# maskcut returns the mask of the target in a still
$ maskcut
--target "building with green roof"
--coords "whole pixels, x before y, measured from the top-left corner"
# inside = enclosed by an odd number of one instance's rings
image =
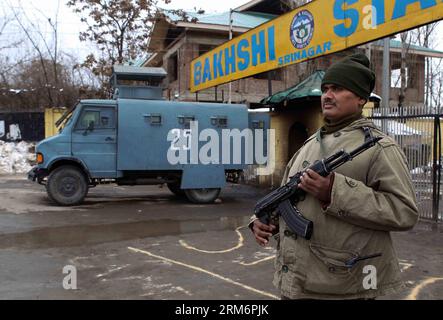
[[[230,11],[218,14],[200,14],[190,13],[188,21],[163,9],[158,15],[153,27],[149,44],[149,56],[142,65],[146,67],[163,67],[167,72],[165,98],[187,101],[222,102],[245,103],[252,109],[266,107],[271,117],[271,127],[275,129],[277,142],[276,159],[276,169],[272,177],[260,177],[267,180],[261,183],[275,185],[279,183],[287,162],[307,137],[315,132],[322,123],[320,103],[321,90],[320,85],[325,70],[333,63],[345,56],[356,51],[363,51],[370,56],[372,65],[377,77],[375,92],[381,94],[382,62],[383,44],[378,41],[302,63],[285,67],[239,80],[195,93],[190,93],[191,64],[192,60],[228,41],[230,28],[229,19]],[[285,6],[286,1],[266,0],[251,0],[233,10],[232,17],[232,29],[233,38],[283,14],[292,9]],[[427,58],[443,59],[443,52],[411,44],[408,49],[407,61],[408,77],[405,104],[419,106],[424,104],[425,88],[425,69]],[[401,62],[401,43],[393,39],[391,43],[391,67],[393,75],[399,74]],[[390,104],[394,105],[398,103],[399,90],[394,81],[390,93]]]
[[[152,30],[149,45],[149,55],[141,65],[149,67],[162,67],[168,72],[166,98],[178,97],[179,100],[216,102],[225,102],[230,101],[240,103],[246,103],[252,108],[259,108],[263,100],[277,92],[283,91],[296,85],[308,77],[316,70],[326,70],[328,66],[345,55],[356,50],[364,50],[371,55],[371,60],[378,79],[382,77],[382,41],[375,41],[369,45],[365,45],[347,51],[321,57],[316,60],[286,67],[232,82],[231,87],[231,97],[229,97],[229,85],[227,84],[201,91],[196,94],[190,93],[190,65],[192,60],[229,40],[229,26],[230,11],[216,14],[206,14],[188,13],[187,21],[169,10],[160,10]],[[264,0],[253,0],[233,9],[232,15],[232,31],[234,37],[269,21],[290,10],[286,5],[286,1]],[[408,87],[406,94],[405,103],[413,105],[423,105],[425,92],[424,83],[426,58],[443,58],[443,52],[411,44],[408,49]],[[399,78],[401,47],[401,42],[391,39],[391,56],[393,76]],[[395,105],[398,99],[399,89],[394,80],[391,92],[391,104]],[[376,83],[376,92],[381,92],[381,80]],[[134,65],[140,65],[138,60]]]

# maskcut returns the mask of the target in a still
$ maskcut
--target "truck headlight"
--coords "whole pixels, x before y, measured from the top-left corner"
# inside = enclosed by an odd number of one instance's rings
[[[44,161],[44,157],[42,153],[37,153],[37,158],[36,156],[37,164],[42,164]]]

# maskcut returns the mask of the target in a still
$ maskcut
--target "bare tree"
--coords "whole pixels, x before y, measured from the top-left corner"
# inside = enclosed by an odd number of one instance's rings
[[[60,1],[58,1],[57,11],[54,18],[49,17],[43,12],[37,8],[35,8],[49,25],[52,31],[53,38],[49,39],[45,36],[37,22],[28,16],[19,1],[18,6],[14,6],[8,2],[10,10],[14,16],[16,22],[24,34],[27,40],[31,45],[40,62],[42,72],[46,82],[45,91],[47,95],[50,106],[60,106],[60,95],[61,91],[57,89],[58,83],[58,69],[57,71],[59,57],[58,40],[58,16]],[[52,68],[48,69],[48,60],[51,61]]]
[[[430,100],[429,102],[433,107],[436,112],[440,114],[442,110],[443,104],[443,74],[442,65],[443,59],[439,59],[430,65],[430,78],[429,91],[431,92],[430,96]]]
[[[20,30],[25,39],[20,44],[19,51],[27,59],[12,59],[4,58],[5,62],[1,61],[3,55],[0,55],[0,82],[8,81],[7,86],[1,85],[0,104],[9,110],[41,110],[45,107],[70,106],[81,96],[94,98],[97,90],[97,81],[89,70],[78,68],[79,63],[74,57],[69,56],[60,49],[59,42],[59,16],[60,0],[55,12],[51,16],[35,7],[33,8],[36,14],[26,13],[21,4],[16,2],[12,5],[8,2],[11,18],[7,21],[12,24],[10,31],[14,26]],[[0,26],[4,25],[2,18],[0,18]]]
[[[441,96],[440,98],[435,97],[436,93],[438,96],[439,91],[434,89],[435,84],[432,78],[438,78],[438,74],[440,69],[435,66],[437,63],[440,67],[441,59],[439,61],[430,57],[426,57],[425,61],[426,65],[425,82],[425,104],[428,108],[431,104],[433,102],[441,100]],[[432,49],[436,42],[437,28],[439,22],[435,22],[416,29],[411,32],[414,34],[414,42],[423,47]]]
[[[406,42],[408,41],[408,32],[404,32],[400,35],[402,47],[401,49],[401,53],[400,82],[400,90],[398,98],[398,107],[401,113],[403,110],[402,108],[404,103],[407,87],[407,81],[406,76],[407,60],[406,62],[408,52],[410,47],[410,42]]]
[[[8,83],[10,79],[10,72],[16,65],[23,60],[11,61],[8,54],[8,50],[16,49],[23,43],[23,39],[19,38],[13,38],[8,37],[7,33],[7,29],[10,24],[14,21],[15,18],[3,11],[0,17],[0,74],[0,82],[1,86],[5,88],[9,86]]]
[[[0,17],[0,39],[4,40],[5,36],[5,30],[8,26],[14,19],[13,17],[7,16],[2,16],[4,17]],[[0,47],[0,51],[7,49],[16,48],[22,43],[23,43],[23,39],[16,39],[6,44],[2,44]]]
[[[104,88],[108,87],[108,80],[112,70],[112,66],[117,63],[121,64],[145,55],[147,50],[151,22],[155,14],[156,5],[159,0],[69,0],[66,4],[70,7],[77,13],[81,15],[81,20],[86,26],[86,30],[80,33],[79,37],[81,41],[89,41],[96,44],[99,50],[99,54],[90,54],[80,66],[90,68],[96,76],[98,76]],[[161,0],[165,3],[169,3],[171,0]]]
[[[57,73],[57,87],[53,87],[54,79],[54,66],[52,60],[48,59],[43,60],[44,66],[50,79],[49,84],[42,70],[43,69],[41,61],[39,57],[35,56],[33,60],[27,61],[23,61],[10,68],[8,87],[2,90],[0,97],[0,105],[7,110],[22,111],[26,110],[41,111],[50,104],[46,89],[59,92],[60,106],[70,106],[79,98],[80,89],[72,75],[72,66],[70,62],[60,58],[56,67]]]
[[[399,99],[398,106],[401,112],[404,104],[406,93],[410,84],[416,82],[417,73],[413,72],[418,60],[415,59],[419,56],[413,54],[409,54],[412,45],[415,44],[432,50],[436,43],[437,27],[438,23],[432,23],[407,32],[403,32],[400,36],[402,44],[400,67],[400,76],[394,84],[396,86],[400,88],[399,93]],[[443,95],[441,82],[442,74],[441,68],[443,59],[426,56],[424,59],[425,74],[424,91],[424,104],[426,109],[432,108],[439,113],[442,106]]]
[[[158,3],[170,4],[171,0],[68,0],[67,5],[80,15],[82,21],[86,26],[86,30],[80,33],[79,37],[81,41],[89,41],[97,45],[99,53],[91,53],[79,67],[89,68],[99,79],[104,90],[104,95],[109,95],[109,77],[111,74],[113,65],[127,63],[138,58],[145,57],[148,53],[147,51],[152,23],[159,13]],[[177,15],[184,20],[189,20],[189,16],[182,10],[166,10]],[[192,17],[191,21],[195,22],[197,19]],[[197,10],[200,14],[205,11]]]

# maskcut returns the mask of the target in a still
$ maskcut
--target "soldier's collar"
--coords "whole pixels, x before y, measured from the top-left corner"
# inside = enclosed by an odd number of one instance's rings
[[[317,131],[316,138],[319,143],[322,139],[323,135],[333,133],[338,131],[348,126],[355,121],[360,119],[364,117],[363,116],[361,112],[359,113],[353,114],[339,121],[334,123],[326,119],[324,119],[324,125]]]

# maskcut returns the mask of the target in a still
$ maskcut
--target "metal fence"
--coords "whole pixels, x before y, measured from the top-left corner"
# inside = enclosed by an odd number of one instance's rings
[[[411,177],[415,188],[420,217],[428,220],[439,221],[443,221],[443,209],[440,204],[441,196],[441,166],[440,162],[442,158],[441,131],[441,123],[443,115],[429,108],[419,107],[403,107],[401,108],[377,109],[366,110],[366,115],[385,132],[395,139],[404,151],[408,161]]]

